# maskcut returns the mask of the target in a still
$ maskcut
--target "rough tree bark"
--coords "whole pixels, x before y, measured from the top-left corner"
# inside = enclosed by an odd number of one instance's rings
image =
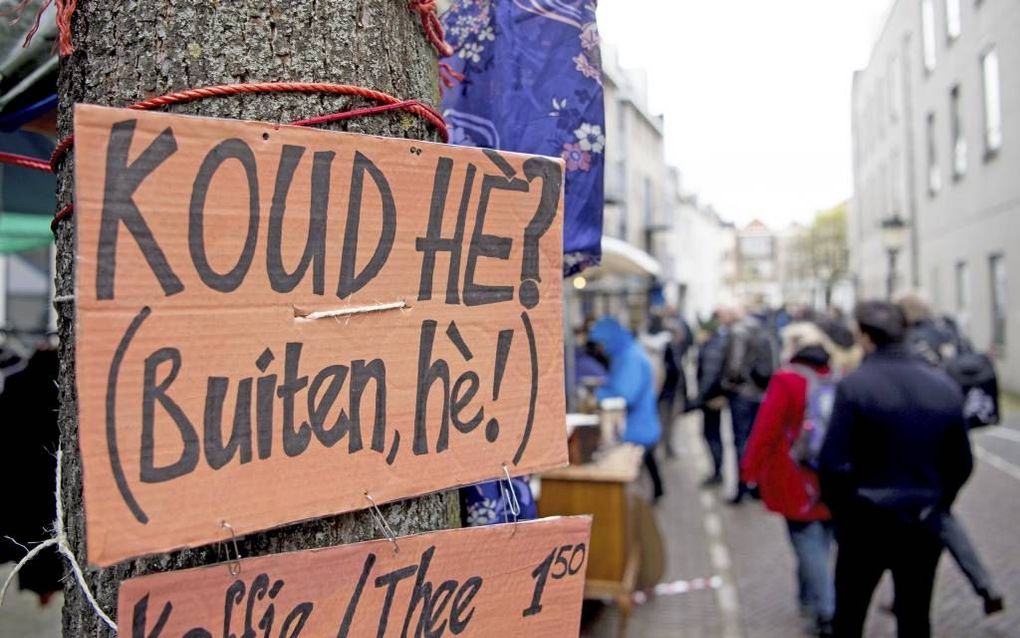
[[[71,132],[73,104],[78,102],[122,106],[153,96],[191,87],[225,83],[265,81],[326,81],[371,87],[401,98],[437,103],[436,53],[426,40],[416,14],[410,11],[406,0],[80,0],[73,22],[75,52],[61,62],[59,132],[62,137]],[[86,560],[74,364],[74,303],[58,303],[61,349],[60,386],[64,508],[69,541],[81,563]],[[254,95],[201,101],[171,108],[174,112],[282,122],[362,105],[343,97]],[[240,552],[245,556],[332,545],[379,537],[368,511],[286,527],[240,539]],[[129,561],[104,570],[86,569],[86,575],[101,606],[113,616],[120,582],[133,576],[212,563],[222,559],[216,545]],[[456,499],[448,492],[384,506],[382,511],[398,535],[448,527],[457,520]],[[343,130],[419,139],[434,139],[434,132],[413,115],[392,113],[332,125]],[[66,585],[62,628],[65,636],[110,636],[114,635],[94,614],[71,578]],[[73,294],[75,233],[73,219],[62,224],[57,234],[57,296]],[[71,201],[73,153],[61,168],[58,184],[59,207]]]

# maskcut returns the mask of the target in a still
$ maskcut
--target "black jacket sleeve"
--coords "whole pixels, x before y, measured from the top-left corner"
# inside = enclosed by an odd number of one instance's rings
[[[969,477],[973,469],[973,459],[966,422],[961,413],[960,419],[955,420],[944,436],[939,461],[939,474],[943,483],[942,490],[943,506],[948,512],[958,493]]]
[[[840,383],[837,387],[832,414],[825,440],[818,459],[818,470],[823,502],[835,513],[847,506],[854,494],[851,438],[853,429],[858,416],[858,409],[849,396],[845,383]]]
[[[722,394],[722,383],[725,361],[725,339],[716,336],[704,344],[699,358],[698,381],[698,404],[702,405],[706,402]]]

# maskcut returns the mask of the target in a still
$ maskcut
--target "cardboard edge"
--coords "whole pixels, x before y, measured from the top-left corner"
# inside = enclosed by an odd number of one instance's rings
[[[227,541],[227,536],[223,540],[172,546],[162,546],[142,554],[125,554],[104,552],[99,555],[94,555],[87,541],[89,532],[86,525],[86,553],[89,566],[105,568],[130,560],[146,558],[166,553],[209,546]],[[331,510],[276,525],[239,532],[237,538],[302,524],[331,516],[336,516],[360,512],[370,509],[371,505],[367,503],[364,507],[341,511]],[[475,484],[505,478],[500,466],[493,474],[473,480],[425,492],[403,496],[389,500],[377,499],[376,503],[380,505],[395,503],[470,486]],[[532,467],[525,472],[515,473],[511,471],[511,476],[538,473],[565,466],[559,464],[560,459]],[[569,465],[567,457],[566,441],[564,437],[562,449],[563,463]]]
[[[557,515],[510,523],[473,527],[450,528],[416,533],[396,537],[396,541],[431,535],[447,535],[460,533],[466,531],[478,531],[489,530],[504,531],[511,535],[515,533],[514,528],[520,526],[534,526],[563,520],[580,524],[590,538],[593,516],[589,514]],[[387,545],[391,542],[385,537],[321,547],[304,549],[298,549],[243,558],[239,561],[242,567],[247,563],[268,558],[285,557],[305,553],[315,554],[342,548],[358,548],[373,544]],[[162,577],[169,573],[179,574],[199,573],[207,570],[220,569],[236,561],[227,560],[178,570],[170,570],[133,577],[125,581],[141,585],[145,582]]]
[[[495,150],[504,155],[522,158],[539,157],[555,162],[565,169],[565,161],[560,157],[500,149],[488,149],[481,147],[460,146],[447,143],[396,137],[330,130],[307,126],[298,126],[288,123],[276,123],[259,120],[224,118],[158,111],[153,111],[75,102],[73,106],[76,123],[78,111],[119,111],[134,117],[146,118],[151,116],[170,117],[184,119],[222,121],[251,124],[262,127],[265,131],[277,131],[283,128],[303,130],[311,130],[332,136],[366,138],[391,141],[398,140],[429,147],[466,149],[471,148],[486,150]],[[561,173],[565,176],[565,170]]]

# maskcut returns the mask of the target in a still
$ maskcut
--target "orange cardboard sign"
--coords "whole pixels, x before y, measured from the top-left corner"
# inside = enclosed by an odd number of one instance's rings
[[[135,578],[121,584],[117,617],[121,635],[151,638],[233,636],[264,636],[274,638],[373,636],[381,637],[474,636],[578,636],[591,517],[548,518],[511,525],[459,529],[399,538],[399,553],[385,540],[241,560],[235,577],[225,564]]]
[[[504,463],[515,476],[566,463],[561,318],[562,162],[549,158],[251,122],[191,117],[80,105],[75,108],[75,216],[77,227],[77,377],[89,561],[103,566],[129,557],[222,540],[225,520],[240,534],[369,506],[366,493],[381,503],[502,476]]]

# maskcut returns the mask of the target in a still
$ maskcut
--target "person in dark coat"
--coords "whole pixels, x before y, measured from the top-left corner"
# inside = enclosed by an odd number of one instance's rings
[[[712,472],[704,481],[704,486],[722,485],[723,445],[721,430],[721,421],[722,411],[726,404],[725,392],[723,388],[727,347],[729,336],[729,325],[732,317],[726,309],[719,309],[715,314],[716,325],[699,349],[697,360],[697,372],[698,394],[692,405],[703,412],[703,434],[712,462]]]
[[[855,311],[859,340],[867,355],[862,365],[839,383],[826,439],[819,457],[819,474],[823,498],[833,514],[837,539],[835,636],[861,637],[870,601],[883,572],[891,570],[896,592],[895,611],[899,636],[930,636],[930,606],[937,564],[942,550],[938,526],[972,471],[973,463],[960,390],[946,374],[917,360],[903,344],[907,327],[901,310],[888,302],[862,302]]]
[[[675,316],[670,329],[671,338],[665,345],[663,353],[663,383],[658,396],[658,406],[662,430],[662,440],[667,458],[675,458],[676,452],[673,443],[673,428],[676,416],[686,408],[687,399],[687,382],[684,367],[684,359],[693,341],[691,330],[682,317]]]
[[[727,396],[732,426],[734,451],[739,465],[744,455],[753,425],[761,405],[769,379],[774,370],[777,357],[772,334],[764,315],[747,314],[732,322],[725,360],[723,386]],[[729,503],[739,505],[746,496],[754,493],[750,484],[746,483],[738,477],[735,492]]]

